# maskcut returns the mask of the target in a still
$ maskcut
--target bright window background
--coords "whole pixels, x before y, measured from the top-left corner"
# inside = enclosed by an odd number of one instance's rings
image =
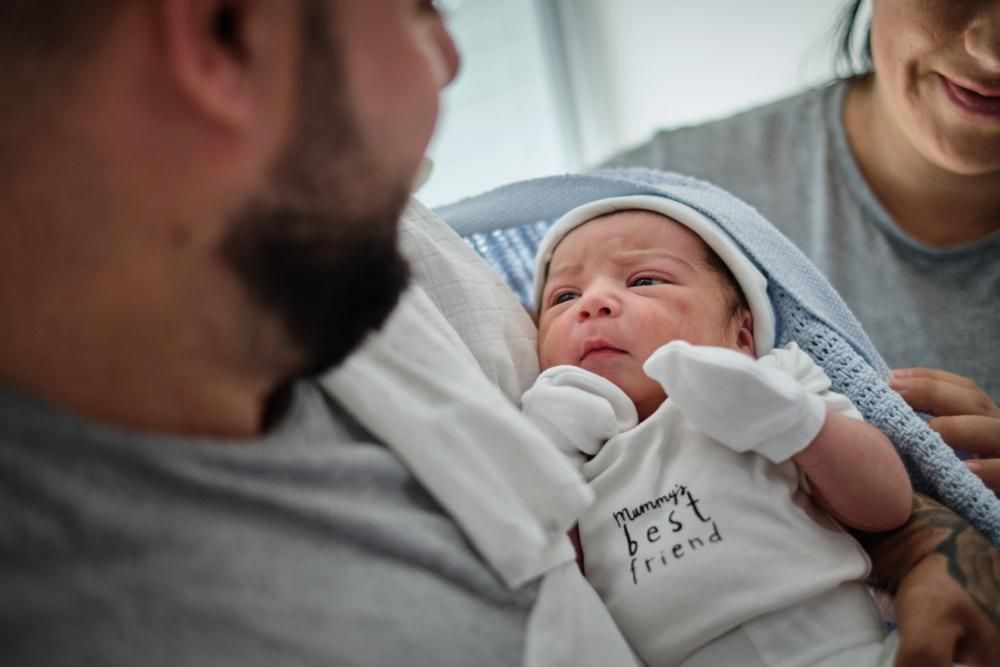
[[[591,52],[610,109],[608,134],[588,157],[602,159],[608,153],[643,140],[656,129],[700,122],[776,99],[833,77],[833,29],[846,0],[585,0],[572,3],[586,9],[597,35],[595,50]]]
[[[567,79],[558,69],[558,41],[554,36],[543,4],[534,0],[463,0],[448,16],[448,24],[463,56],[458,79],[444,92],[438,129],[429,150],[434,166],[429,179],[417,196],[432,207],[512,181],[576,169],[579,165],[572,148],[575,138],[564,134],[568,124],[572,124],[572,101],[559,92]]]
[[[700,122],[773,100],[833,77],[833,27],[846,0],[461,0],[448,19],[464,59],[459,79],[444,93],[440,125],[429,150],[436,167],[417,197],[436,207],[514,180],[586,168],[651,135],[656,129]]]

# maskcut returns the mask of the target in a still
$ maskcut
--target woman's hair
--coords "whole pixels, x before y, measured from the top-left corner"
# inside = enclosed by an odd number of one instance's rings
[[[837,48],[835,60],[835,64],[838,74],[847,78],[862,75],[873,71],[873,63],[870,38],[871,28],[871,17],[870,12],[862,11],[866,0],[852,0],[845,5],[836,27],[836,40]]]

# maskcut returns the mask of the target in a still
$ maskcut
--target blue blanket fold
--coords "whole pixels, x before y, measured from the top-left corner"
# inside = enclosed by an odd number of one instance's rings
[[[661,196],[689,205],[721,225],[769,280],[768,292],[775,309],[777,344],[782,345],[793,340],[825,369],[837,391],[849,397],[868,421],[889,435],[904,460],[916,487],[961,514],[1000,548],[1000,500],[975,477],[940,438],[884,381],[890,371],[850,310],[817,268],[785,237],[750,206],[711,184],[681,175],[646,169],[631,168],[604,170],[582,175],[553,176],[513,183],[440,209],[436,212],[505,278],[525,305],[530,303],[534,254],[547,227],[564,213],[579,205],[602,198],[640,194]]]

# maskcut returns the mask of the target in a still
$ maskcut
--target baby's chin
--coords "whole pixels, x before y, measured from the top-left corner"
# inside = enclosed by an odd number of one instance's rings
[[[636,409],[641,421],[654,412],[667,398],[662,386],[656,381],[645,375],[641,370],[635,371],[605,367],[591,371],[618,386],[631,400]]]
[[[604,347],[587,353],[578,363],[579,366],[594,373],[601,374],[604,372],[619,372],[623,367],[627,368],[634,365],[634,361],[631,355],[626,351],[610,347]]]

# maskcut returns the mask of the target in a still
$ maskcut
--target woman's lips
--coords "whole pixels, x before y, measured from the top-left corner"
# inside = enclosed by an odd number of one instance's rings
[[[946,77],[942,77],[943,84],[946,92],[953,103],[962,109],[981,116],[1000,117],[1000,91],[992,91],[988,93],[984,90],[974,90],[956,83]]]

